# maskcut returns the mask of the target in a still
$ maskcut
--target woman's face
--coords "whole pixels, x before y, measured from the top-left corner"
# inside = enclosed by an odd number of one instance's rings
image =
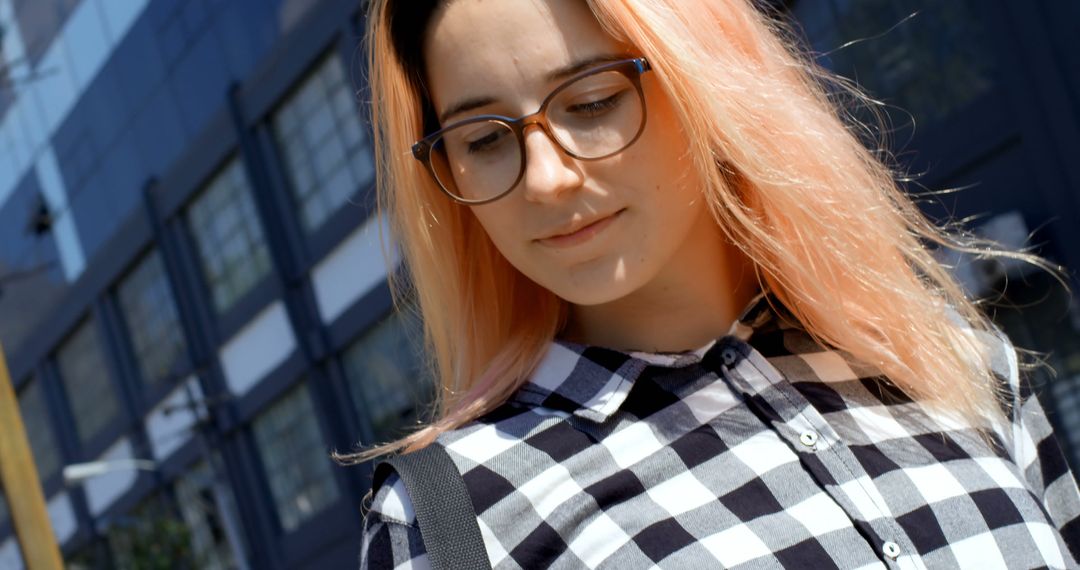
[[[595,161],[578,160],[567,155],[537,126],[526,130],[525,174],[513,191],[493,203],[469,207],[503,256],[526,276],[572,304],[595,305],[618,300],[654,282],[676,260],[693,259],[686,251],[697,247],[688,236],[712,221],[701,198],[702,184],[688,155],[688,143],[669,101],[652,71],[641,75],[648,116],[644,132],[634,144],[615,156]],[[444,119],[444,126],[481,113],[516,117],[535,112],[549,93],[563,81],[546,79],[552,72],[598,56],[634,57],[642,55],[606,34],[582,0],[452,0],[434,14],[424,46],[428,84],[437,114],[464,100],[483,98],[491,103]]]

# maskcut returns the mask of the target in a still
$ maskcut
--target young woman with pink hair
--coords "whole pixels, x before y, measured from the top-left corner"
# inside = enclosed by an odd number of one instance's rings
[[[900,186],[850,105],[866,100],[856,89],[815,66],[778,19],[748,0],[371,0],[368,18],[368,54],[381,209],[390,219],[410,279],[393,284],[417,302],[440,394],[433,422],[404,438],[348,457],[355,462],[395,453],[378,468],[363,537],[362,568],[792,567],[909,568],[1073,567],[1080,552],[1080,493],[1038,401],[1021,374],[1016,351],[932,254],[931,245],[1047,265],[1029,254],[1004,251],[927,221]]]

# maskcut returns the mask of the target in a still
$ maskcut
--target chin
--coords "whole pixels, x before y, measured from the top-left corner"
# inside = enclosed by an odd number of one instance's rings
[[[634,288],[625,283],[613,283],[609,283],[588,287],[547,288],[560,298],[571,304],[581,306],[597,306],[616,301],[630,294]]]
[[[590,262],[582,263],[570,268],[562,267],[557,269],[547,265],[547,270],[534,273],[539,279],[532,280],[565,301],[574,305],[585,306],[596,306],[616,301],[634,293],[648,282],[649,272],[643,267],[623,262],[623,256],[605,256]]]

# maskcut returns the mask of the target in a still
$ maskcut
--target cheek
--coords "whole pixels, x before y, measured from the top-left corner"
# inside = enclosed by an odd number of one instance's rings
[[[692,200],[699,190],[698,176],[691,156],[689,140],[676,119],[672,109],[664,105],[657,105],[655,112],[651,110],[646,128],[639,139],[620,157],[619,164],[613,173],[621,180],[624,187],[640,188],[636,200],[641,203],[675,199]]]
[[[490,205],[482,209],[474,209],[474,215],[483,230],[499,252],[513,265],[518,266],[522,263],[522,251],[527,243],[527,238],[522,232],[520,223],[515,223],[518,219],[517,214],[503,209],[494,208]]]

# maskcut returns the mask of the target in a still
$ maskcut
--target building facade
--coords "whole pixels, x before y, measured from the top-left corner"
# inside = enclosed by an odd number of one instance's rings
[[[0,330],[58,540],[72,567],[102,568],[146,563],[145,535],[166,536],[168,520],[183,521],[181,533],[197,568],[341,567],[356,564],[361,521],[358,508],[368,487],[368,467],[341,468],[328,455],[386,439],[409,422],[430,388],[414,345],[417,320],[392,311],[386,275],[397,268],[397,254],[373,208],[370,135],[361,101],[361,1],[317,1],[71,1],[0,1],[4,66],[0,168],[0,275]],[[122,469],[66,485],[61,466],[80,462],[151,458],[154,469]],[[21,566],[9,519],[0,513],[0,568]]]
[[[370,467],[337,467],[328,454],[388,439],[422,416],[433,389],[416,346],[417,318],[393,311],[386,276],[399,270],[397,253],[373,204],[373,169],[362,60],[363,0],[0,0],[0,333],[58,541],[72,568],[109,568],[183,556],[198,568],[334,568],[355,566]],[[978,217],[971,224],[981,234],[1015,247],[1036,244],[1040,253],[1070,269],[1080,264],[1080,5],[1053,1],[797,0],[773,4],[792,15],[819,63],[858,80],[888,107],[893,152],[906,171],[921,174],[908,190],[965,188],[952,194],[920,195],[920,202],[935,219]],[[1080,459],[1080,312],[1050,275],[1019,264],[991,264],[962,256],[946,256],[973,295],[1004,297],[989,309],[1019,346],[1044,351],[1058,376],[1037,372],[1041,393],[1076,466]],[[64,482],[63,465],[139,458],[152,461],[152,469],[118,469],[86,480]],[[23,567],[6,506],[0,494],[0,569]],[[159,550],[146,549],[146,536],[155,536]]]

